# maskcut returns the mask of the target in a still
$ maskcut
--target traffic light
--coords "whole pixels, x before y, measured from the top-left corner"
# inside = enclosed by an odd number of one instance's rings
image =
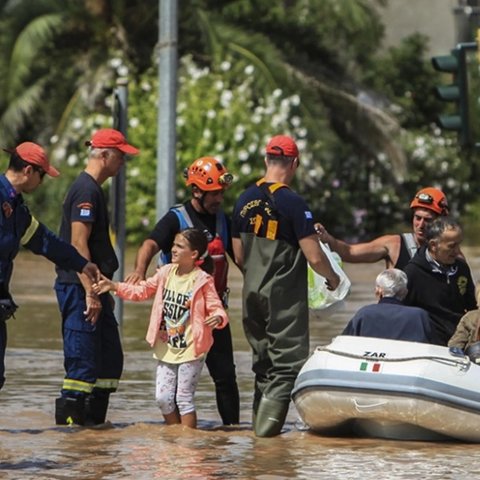
[[[469,114],[468,109],[468,86],[467,67],[465,49],[461,43],[456,48],[452,50],[450,55],[436,56],[432,58],[432,64],[435,70],[440,72],[453,74],[452,84],[439,86],[435,88],[436,97],[446,102],[451,102],[455,104],[453,114],[439,115],[437,122],[442,129],[452,131],[457,131],[459,143],[462,147],[470,144]]]

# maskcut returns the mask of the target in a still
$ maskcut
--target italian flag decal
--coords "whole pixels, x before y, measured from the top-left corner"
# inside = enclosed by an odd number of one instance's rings
[[[360,371],[372,372],[376,373],[380,372],[382,363],[376,362],[362,362],[360,365]]]

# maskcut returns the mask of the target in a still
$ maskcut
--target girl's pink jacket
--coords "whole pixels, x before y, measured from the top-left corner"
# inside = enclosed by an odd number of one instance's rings
[[[228,318],[214,286],[214,278],[199,268],[198,275],[194,285],[191,301],[190,313],[195,355],[199,356],[208,352],[213,344],[212,328],[204,324],[204,319],[213,316],[218,316],[223,320],[216,328],[224,328],[228,322]],[[165,331],[160,332],[160,326],[162,319],[163,304],[162,293],[167,278],[174,264],[168,264],[158,269],[155,275],[137,285],[133,285],[122,282],[118,284],[117,295],[121,298],[134,301],[142,301],[154,296],[154,300],[151,313],[149,327],[145,338],[152,348],[158,340],[166,342],[168,337]]]

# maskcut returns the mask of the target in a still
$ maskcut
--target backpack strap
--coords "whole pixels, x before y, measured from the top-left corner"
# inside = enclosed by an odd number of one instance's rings
[[[170,210],[176,214],[179,221],[180,226],[180,230],[184,230],[188,228],[193,228],[193,223],[184,205],[180,204],[181,205],[177,205],[173,206]]]
[[[177,216],[179,220],[180,226],[180,230],[184,230],[187,228],[194,228],[194,224],[185,207],[183,204],[172,207],[171,209]],[[220,236],[226,248],[228,244],[228,233],[227,222],[225,214],[221,209],[216,215],[216,235]],[[199,219],[198,221],[206,231],[207,229]]]
[[[279,182],[273,183],[267,186],[265,178],[261,178],[256,184],[267,198],[266,204],[267,208],[266,210],[268,217],[266,224],[265,238],[273,240],[277,237],[278,224],[277,209],[275,199],[273,194],[280,188],[290,188],[286,184]],[[264,224],[262,215],[257,214],[255,218],[254,229],[254,233],[258,236],[262,227]]]
[[[265,178],[262,178],[256,182],[256,184],[267,196],[274,206],[275,204],[275,200],[273,195],[278,189],[283,188],[289,188],[288,185],[280,182],[273,183],[267,186]]]
[[[179,221],[180,231],[184,230],[188,228],[193,228],[194,226],[193,222],[184,205],[180,204],[172,207],[169,210],[175,213]],[[216,215],[216,233],[221,239],[226,249],[229,243],[227,221],[224,211],[219,211]],[[159,260],[159,265],[163,265],[171,262],[171,253],[166,254],[160,251]]]
[[[221,210],[217,212],[216,217],[216,234],[221,237],[223,243],[225,248],[229,245],[228,230],[227,225],[227,221],[225,213]]]

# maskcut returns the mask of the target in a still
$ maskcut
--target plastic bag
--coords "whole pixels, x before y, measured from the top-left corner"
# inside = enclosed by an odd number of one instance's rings
[[[330,250],[329,246],[321,242],[319,242],[322,249],[334,270],[340,278],[340,282],[337,288],[333,291],[327,289],[324,277],[318,274],[308,264],[308,305],[310,310],[325,310],[340,303],[346,298],[350,291],[351,283],[348,277],[342,269],[342,261],[340,257],[337,253]]]

